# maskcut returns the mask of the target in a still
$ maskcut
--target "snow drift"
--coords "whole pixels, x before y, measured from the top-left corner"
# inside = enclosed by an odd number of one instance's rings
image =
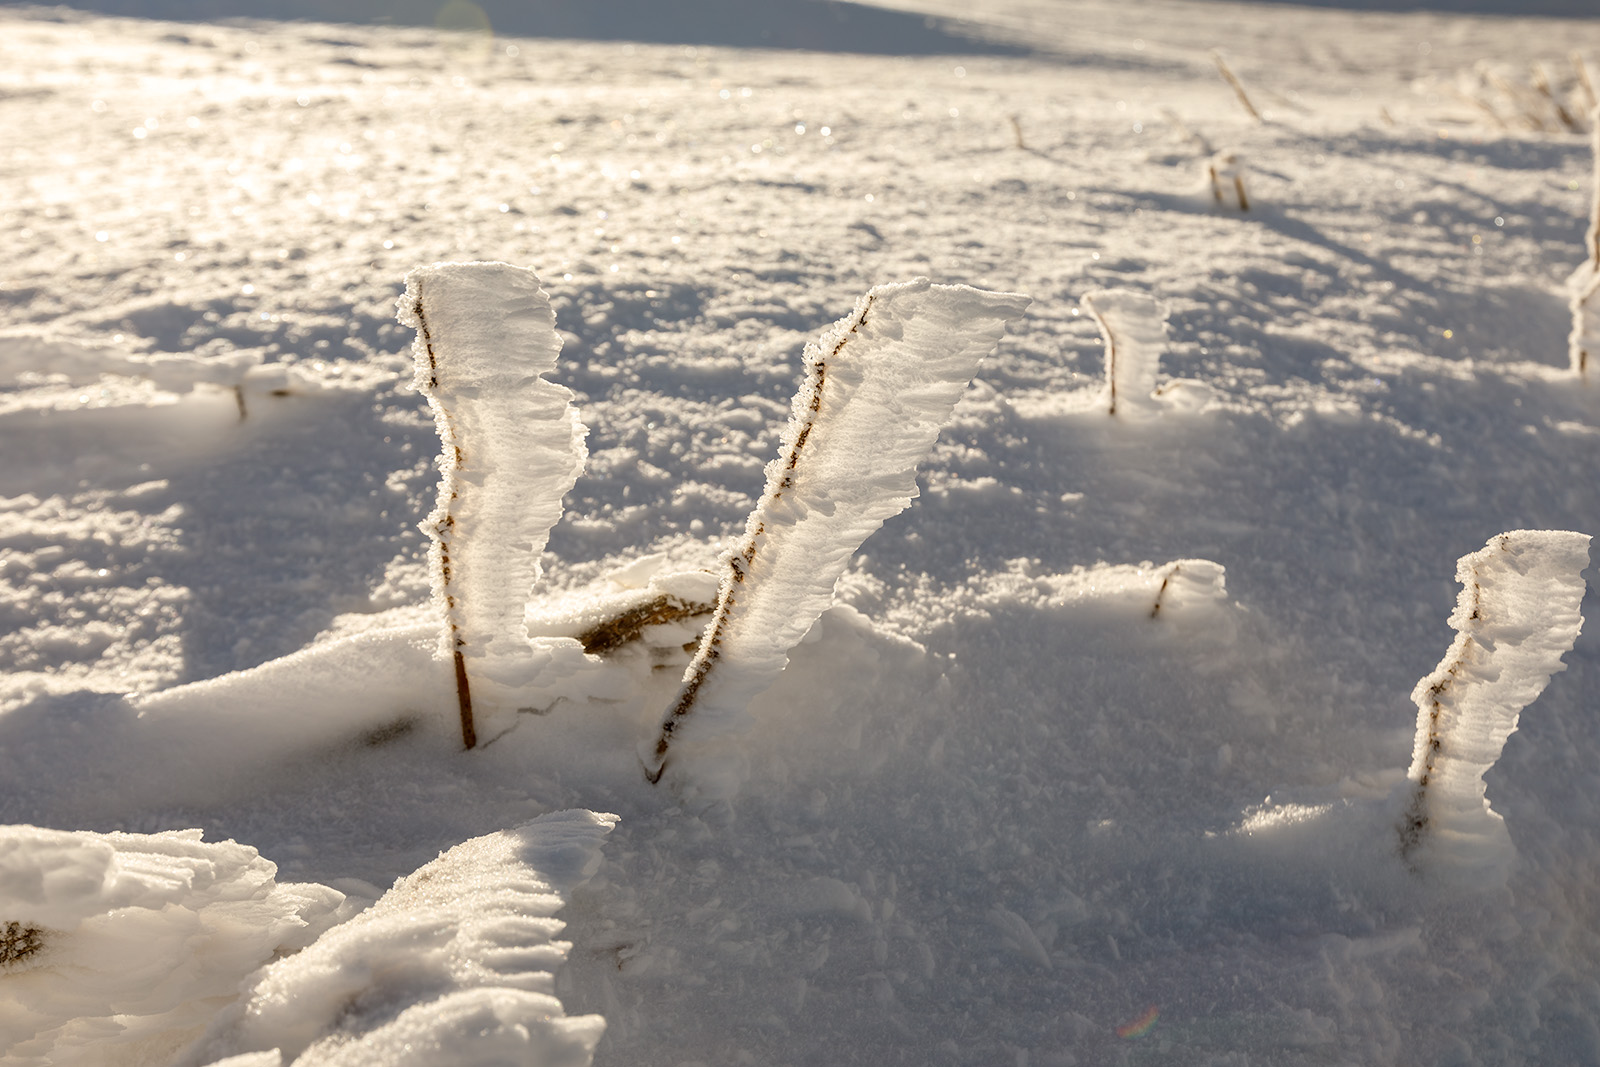
[[[565,959],[571,944],[554,939],[566,924],[553,918],[572,889],[588,879],[600,863],[599,845],[617,818],[582,810],[551,813],[517,828],[465,841],[401,880],[372,907],[327,934],[305,951],[260,970],[241,999],[216,1020],[207,1036],[177,1062],[184,1067],[216,1062],[313,1065],[451,1067],[512,1063],[554,1067],[586,1066],[605,1025],[598,1015],[568,1018],[554,995],[553,972]]]
[[[342,916],[343,894],[319,884],[275,884],[276,867],[251,848],[230,841],[205,843],[199,829],[153,834],[67,832],[28,826],[0,827],[0,1057],[16,1067],[67,1067],[74,1064],[163,1062],[233,996],[246,975],[279,954],[299,949]]]

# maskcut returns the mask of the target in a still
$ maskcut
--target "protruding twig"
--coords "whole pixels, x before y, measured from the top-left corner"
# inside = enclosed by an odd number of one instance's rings
[[[1541,63],[1535,63],[1532,70],[1531,84],[1537,93],[1553,108],[1560,123],[1570,132],[1581,132],[1581,128],[1566,107],[1557,99],[1552,88],[1547,71]]]
[[[1584,93],[1586,99],[1585,112],[1591,114],[1600,106],[1600,97],[1598,97],[1586,63],[1581,53],[1574,51],[1569,58],[1574,69],[1578,83]]]
[[[470,688],[463,649],[463,640],[452,614],[449,620],[450,641],[453,651],[454,673],[463,743],[466,749],[474,749],[477,741]],[[431,330],[428,323],[422,295],[422,283],[419,278],[416,282],[416,298],[413,308],[418,330],[428,355],[431,386],[437,386],[438,365]],[[449,541],[441,531],[436,535],[446,602],[451,604],[454,595],[450,582],[452,570],[450,562]],[[446,453],[455,455],[452,472],[460,469],[462,453],[451,425],[451,439],[443,442]],[[451,522],[448,514],[443,522]],[[452,421],[446,413],[447,423]]]
[[[454,668],[460,718],[464,747],[469,750],[476,747],[476,733],[469,685],[464,654],[458,646],[454,652]]]
[[[1240,103],[1251,117],[1259,124],[1265,121],[1251,101],[1242,84],[1230,68],[1219,50],[1214,50],[1211,54],[1222,77],[1233,89]]]
[[[1015,147],[1019,149],[1026,149],[1026,145],[1020,121],[1020,117],[1016,114],[1009,115],[1009,122],[1013,130]]]
[[[1174,563],[1166,573],[1158,590],[1150,614],[1151,619],[1158,617],[1163,604],[1163,600],[1172,579],[1180,569],[1180,564]]]

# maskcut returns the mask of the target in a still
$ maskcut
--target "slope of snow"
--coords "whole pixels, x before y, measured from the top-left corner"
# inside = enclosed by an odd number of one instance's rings
[[[976,35],[1026,40],[1030,54],[859,54],[440,34],[435,29],[106,19],[47,9],[0,8],[0,220],[10,237],[0,290],[0,820],[67,833],[202,830],[359,906],[448,849],[562,810],[616,812],[597,870],[556,916],[572,949],[548,986],[564,1017],[603,1016],[595,1063],[1600,1063],[1600,723],[1592,713],[1600,639],[1582,633],[1482,780],[1516,853],[1504,876],[1445,884],[1404,861],[1394,831],[1417,719],[1408,695],[1449,643],[1453,563],[1504,530],[1600,530],[1600,398],[1570,371],[1570,275],[1585,260],[1593,163],[1581,82],[1570,51],[1600,57],[1596,20],[1377,13],[1187,0],[996,0]],[[716,587],[712,568],[758,501],[803,369],[803,347],[874,285],[918,277],[1035,297],[969,385],[917,474],[918,501],[867,540],[735,743],[748,774],[737,794],[691,810],[644,780],[635,754],[671,701]],[[435,499],[439,445],[394,308],[408,270],[440,260],[499,260],[536,270],[548,294],[591,457],[546,545],[527,632],[550,657],[479,749],[461,752],[449,670],[436,661],[424,521]],[[1103,344],[1080,298],[1110,288],[1145,294],[1167,310],[1157,418],[1106,418]],[[362,1033],[435,1019],[456,1049],[481,1029],[506,1034],[532,1000],[481,993],[419,1018],[376,979],[387,1015]],[[1214,199],[1206,166],[1224,154],[1245,162],[1249,211]],[[1248,115],[1211,58],[1218,45],[1264,122]],[[273,939],[260,924],[229,936],[239,962]],[[205,1011],[244,1004],[244,961]],[[345,922],[279,966],[329,958]],[[207,1019],[146,1031],[174,1051]],[[920,0],[901,11],[975,17],[972,5]],[[243,1046],[239,1063],[270,1063],[276,1039]]]

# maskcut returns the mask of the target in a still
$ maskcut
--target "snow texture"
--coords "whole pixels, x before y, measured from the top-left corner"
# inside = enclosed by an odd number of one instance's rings
[[[198,1032],[250,972],[282,953],[298,950],[342,917],[343,894],[322,885],[275,883],[276,866],[249,847],[230,841],[205,843],[199,829],[153,834],[62,832],[30,826],[0,826],[0,1058],[13,1067],[68,1067],[92,1064],[162,1062]]]
[[[1108,399],[1108,411],[1112,416],[1144,413],[1156,407],[1154,395],[1161,356],[1167,344],[1166,313],[1157,300],[1148,294],[1119,289],[1088,292],[1079,301],[1092,315],[1100,329],[1105,346],[1105,371]]]
[[[766,487],[740,542],[725,554],[717,608],[656,738],[640,754],[652,782],[663,774],[672,742],[690,726],[693,732],[725,730],[740,722],[751,699],[769,687],[788,662],[789,652],[832,601],[835,585],[855,551],[884,521],[905,509],[917,494],[916,471],[984,357],[994,350],[1009,319],[1020,317],[1031,301],[1028,297],[932,283],[925,278],[871,289],[848,315],[806,346],[804,379],[795,396],[778,455],[766,468]],[[713,794],[729,786],[705,781],[700,786]]]
[[[1408,773],[1410,801],[1400,829],[1402,852],[1412,861],[1446,869],[1503,871],[1510,863],[1511,846],[1502,818],[1488,807],[1484,774],[1496,763],[1524,708],[1542,694],[1552,675],[1565,669],[1562,658],[1573,647],[1583,623],[1579,608],[1587,586],[1581,574],[1588,565],[1589,534],[1524,530],[1501,534],[1459,561],[1456,577],[1463,587],[1448,623],[1459,634],[1436,669],[1419,681],[1412,695],[1419,708],[1413,758]]]
[[[1600,635],[1587,628],[1483,778],[1516,854],[1472,836],[1399,850],[1416,680],[1439,662],[1453,562],[1505,529],[1600,530],[1600,396],[1571,372],[1568,276],[1591,258],[1593,146],[1561,119],[1594,107],[1568,50],[1600,55],[1592,0],[1566,0],[1574,19],[1528,18],[1533,0],[1431,0],[1492,16],[1205,0],[899,0],[890,30],[849,22],[882,56],[666,41],[661,3],[607,0],[584,11],[627,41],[521,39],[496,0],[492,37],[418,27],[116,18],[0,3],[0,217],[10,238],[0,288],[0,822],[142,834],[190,826],[258,848],[284,882],[325,884],[361,906],[447,849],[558,810],[616,811],[599,870],[556,913],[573,948],[551,980],[565,1015],[605,1017],[596,1065],[754,1064],[1555,1067],[1600,1063]],[[1040,297],[984,362],[917,471],[918,501],[863,544],[740,733],[692,735],[669,775],[694,783],[694,759],[746,774],[734,798],[702,807],[644,780],[637,752],[670,704],[783,433],[806,342],[878,280],[921,275]],[[439,440],[394,303],[414,265],[466,258],[524,264],[545,280],[563,349],[552,379],[577,396],[591,457],[550,536],[526,624],[550,657],[473,750],[462,752],[420,520],[437,504]],[[430,970],[420,1004],[394,993],[407,959],[373,948],[399,969],[363,972],[360,952],[308,984],[309,1048],[338,1057],[321,990],[373,988],[385,1008],[346,1055],[369,1064],[431,1052],[422,1030],[500,1031],[536,991],[455,990]],[[1169,314],[1158,419],[1107,418],[1103,346],[1081,295],[1114,287],[1157,295]],[[235,978],[179,1020],[86,1008],[81,1060],[119,1067],[164,1067],[233,1002]],[[944,15],[953,32],[1022,42],[1022,53],[908,52],[903,31]],[[738,5],[751,41],[783,42],[788,11],[833,23],[844,8],[776,1]],[[1264,121],[1252,121],[1210,58],[1219,41]],[[283,1067],[279,1046],[235,1045],[230,1067]],[[330,0],[247,0],[257,13],[334,12]],[[105,958],[148,960],[170,943],[156,930]],[[1246,212],[1228,197],[1227,159],[1248,161]],[[1504,882],[1453,860],[1511,855]],[[176,10],[176,0],[108,0],[129,14]],[[6,920],[13,956],[43,935]]]
[[[606,1024],[598,1015],[567,1018],[555,994],[553,974],[572,946],[556,938],[565,924],[553,917],[574,889],[590,878],[600,863],[600,844],[617,817],[574,809],[545,815],[519,827],[465,841],[399,881],[375,904],[296,955],[267,966],[254,976],[241,999],[219,1016],[205,1037],[176,1062],[181,1066],[235,1062],[234,1057],[253,1055],[305,1067],[359,1067],[376,1063],[396,1067],[476,1067],[512,1063],[541,1067],[586,1066]]]
[[[398,308],[400,322],[417,330],[415,386],[428,398],[442,446],[438,503],[424,525],[433,542],[429,558],[434,597],[448,622],[442,649],[472,681],[491,706],[510,699],[503,688],[487,689],[481,682],[514,687],[536,677],[538,662],[531,654],[524,619],[527,603],[541,574],[540,559],[551,528],[562,515],[562,500],[584,468],[586,429],[579,420],[571,391],[541,377],[554,370],[561,347],[550,302],[534,272],[504,263],[440,263],[410,272]]]

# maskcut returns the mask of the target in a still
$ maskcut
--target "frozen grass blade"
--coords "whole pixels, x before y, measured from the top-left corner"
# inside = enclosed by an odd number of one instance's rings
[[[416,387],[428,398],[441,440],[441,478],[436,507],[422,526],[431,537],[430,566],[434,596],[446,618],[443,653],[453,660],[464,746],[475,747],[474,690],[482,687],[494,698],[500,687],[519,684],[533,663],[525,621],[526,603],[541,573],[539,560],[550,530],[562,513],[562,499],[584,467],[586,430],[578,419],[569,390],[541,378],[554,369],[561,345],[550,303],[534,272],[504,263],[439,263],[410,272],[399,306],[399,321],[415,328]]]
[[[689,726],[700,732],[737,723],[751,699],[771,685],[787,663],[789,651],[830,604],[835,583],[858,546],[887,519],[903,510],[917,494],[915,472],[981,361],[1001,339],[1006,321],[1022,315],[1030,298],[920,280],[870,290],[852,312],[805,349],[805,378],[795,398],[777,458],[766,466],[767,486],[740,542],[722,557],[724,571],[717,607],[683,679],[679,695],[665,713],[656,736],[640,753],[647,779],[659,782],[677,741]]]
[[[1410,798],[1399,828],[1401,854],[1413,864],[1426,853],[1436,864],[1461,869],[1502,867],[1511,847],[1500,816],[1491,810],[1485,798],[1484,774],[1497,760],[1523,709],[1540,695],[1554,673],[1566,669],[1560,658],[1573,647],[1583,622],[1580,612],[1590,537],[1581,533],[1525,530],[1501,534],[1459,561],[1456,575],[1463,587],[1449,623],[1458,634],[1439,666],[1417,684],[1413,697],[1419,709],[1413,759],[1409,772]]]

